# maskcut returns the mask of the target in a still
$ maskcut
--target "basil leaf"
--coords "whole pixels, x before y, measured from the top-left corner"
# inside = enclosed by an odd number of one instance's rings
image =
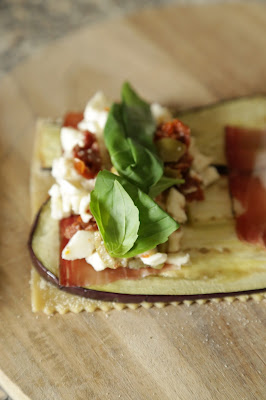
[[[153,140],[154,133],[156,129],[156,123],[152,115],[149,104],[140,98],[127,81],[122,87],[122,108],[124,123],[126,128],[127,136],[133,138],[139,143],[148,148],[156,154],[156,149]]]
[[[107,171],[103,171],[98,174],[95,189],[91,195],[90,209],[95,218],[107,249],[110,254],[117,257],[131,257],[149,250],[166,241],[171,233],[175,231],[179,226],[174,219],[164,211],[146,194],[137,187],[124,178],[115,175]],[[136,227],[131,219],[134,218],[134,208],[121,188],[122,187],[134,204],[138,211],[139,224],[136,237]],[[118,243],[121,238],[125,240],[128,234],[130,237],[125,247],[124,243]],[[118,216],[121,209],[122,216]],[[129,249],[129,243],[131,243],[131,247]],[[120,186],[114,183],[118,182]],[[131,226],[127,227],[130,222]],[[112,210],[115,206],[115,211]],[[125,225],[122,224],[125,220]]]
[[[90,209],[95,218],[105,244],[107,251],[114,257],[119,257],[126,253],[134,244],[138,236],[139,222],[139,212],[131,198],[121,184],[118,179],[112,178],[116,176],[105,171],[98,173],[95,188],[91,195]]]
[[[163,163],[156,154],[151,151],[136,140],[127,136],[127,132],[123,120],[123,107],[119,104],[113,104],[109,113],[104,132],[105,143],[109,151],[112,163],[120,175],[125,177],[142,189],[143,191],[148,192],[150,186],[156,183],[161,177],[163,173]]]
[[[140,226],[138,232],[138,237],[134,245],[123,257],[132,257],[154,248],[159,244],[166,242],[171,233],[172,233],[179,228],[179,224],[167,213],[157,205],[152,198],[135,186],[131,185],[127,180],[123,180],[123,186],[133,200],[139,211]]]
[[[152,186],[150,187],[149,194],[150,197],[154,198],[159,195],[159,194],[172,186],[181,184],[185,182],[183,179],[172,178],[164,176],[162,176],[158,182]]]

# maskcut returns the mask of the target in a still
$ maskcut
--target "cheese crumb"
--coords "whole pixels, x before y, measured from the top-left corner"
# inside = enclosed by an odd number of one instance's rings
[[[148,256],[140,257],[140,258],[143,263],[154,268],[155,268],[165,263],[165,262],[167,258],[167,254],[165,253],[160,253],[158,252],[154,254],[147,257]]]
[[[184,210],[185,206],[185,198],[179,191],[174,188],[171,188],[167,197],[166,204],[166,210],[177,222],[182,223],[186,222],[187,218],[186,214]]]
[[[64,156],[68,158],[72,158],[73,157],[72,152],[75,146],[77,145],[81,147],[85,146],[84,145],[84,134],[79,131],[73,128],[69,127],[62,127],[60,133],[61,145],[64,152]]]
[[[106,97],[103,92],[99,91],[93,96],[87,104],[84,113],[84,119],[78,124],[78,128],[82,130],[88,130],[95,134],[102,134],[106,123],[111,103]]]
[[[152,103],[150,106],[151,112],[155,120],[158,125],[161,123],[170,121],[173,117],[170,111],[165,107],[164,107],[157,103]]]

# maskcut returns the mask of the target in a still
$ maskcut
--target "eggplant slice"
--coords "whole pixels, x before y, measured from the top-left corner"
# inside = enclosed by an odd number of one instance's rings
[[[191,262],[179,270],[165,272],[164,275],[148,277],[138,280],[121,280],[100,286],[93,286],[84,288],[78,287],[63,287],[59,285],[58,273],[59,269],[59,241],[58,222],[52,219],[50,215],[50,201],[47,201],[41,208],[34,224],[29,243],[30,250],[33,263],[39,273],[51,283],[68,292],[93,299],[126,303],[153,302],[169,302],[217,297],[231,296],[263,291],[266,286],[266,251],[241,242],[235,236],[231,221],[224,221],[218,224],[214,222],[191,227],[194,237],[193,241],[187,240],[192,246],[200,240],[200,245],[190,250]]]
[[[59,233],[58,221],[53,220],[50,215],[50,202],[46,201],[41,207],[33,226],[29,242],[29,246],[33,264],[38,272],[33,271],[32,288],[33,310],[50,313],[56,311],[62,312],[71,311],[78,312],[84,309],[92,312],[95,308],[108,309],[113,308],[113,303],[123,309],[123,304],[154,303],[158,304],[191,300],[238,296],[266,291],[266,250],[240,241],[236,236],[231,203],[227,187],[227,178],[223,176],[218,183],[207,189],[206,196],[208,203],[191,203],[188,208],[189,220],[185,227],[181,251],[190,253],[190,262],[179,270],[169,271],[157,276],[151,276],[137,280],[121,280],[104,285],[87,287],[62,287],[59,283]],[[262,128],[266,128],[266,96],[260,95],[232,100],[201,108],[180,112],[177,117],[191,127],[192,134],[196,139],[200,151],[212,157],[213,163],[226,171],[226,163],[224,153],[224,126],[229,125]],[[51,177],[45,169],[51,168],[52,160],[60,155],[59,124],[43,120],[39,126],[36,141],[37,153],[35,150],[32,179],[32,202],[34,210],[45,200],[45,194],[51,183]],[[77,304],[71,308],[71,302]]]
[[[255,95],[257,96],[246,97],[224,101],[219,103],[208,106],[177,113],[177,117],[184,123],[191,128],[191,133],[196,139],[197,146],[202,153],[213,158],[213,164],[225,167],[226,161],[224,151],[224,130],[226,125],[250,128],[262,129],[266,128],[266,95]]]

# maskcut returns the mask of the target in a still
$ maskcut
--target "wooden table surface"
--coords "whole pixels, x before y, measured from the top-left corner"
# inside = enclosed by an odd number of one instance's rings
[[[117,20],[81,30],[52,45],[2,78],[0,85],[0,157],[1,209],[0,326],[0,383],[15,400],[131,399],[136,400],[159,399],[184,400],[213,399],[266,400],[265,383],[265,349],[265,301],[241,301],[172,306],[158,308],[74,314],[48,316],[31,312],[29,287],[30,263],[26,245],[30,224],[29,189],[29,172],[35,122],[38,117],[61,116],[66,110],[83,108],[88,98],[98,89],[103,89],[110,97],[118,98],[120,85],[127,78],[146,99],[179,106],[183,108],[210,103],[220,99],[266,91],[266,8],[263,4],[169,7],[146,12],[121,20]]]

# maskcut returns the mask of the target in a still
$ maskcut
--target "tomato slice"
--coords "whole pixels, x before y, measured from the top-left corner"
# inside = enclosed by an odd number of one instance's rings
[[[226,127],[226,153],[229,169],[229,184],[231,195],[238,203],[238,207],[235,207],[236,215],[236,230],[239,238],[253,244],[257,244],[266,247],[266,131],[233,127]],[[239,204],[241,209],[239,212]]]
[[[78,216],[70,216],[72,217],[65,218],[60,221],[60,257],[59,280],[61,285],[68,286],[87,287],[91,285],[102,285],[122,279],[140,279],[150,275],[154,275],[158,274],[158,269],[148,267],[137,270],[124,267],[120,267],[116,269],[112,269],[108,268],[102,271],[95,271],[93,267],[87,263],[85,259],[79,259],[71,261],[62,259],[61,255],[64,247],[65,247],[69,240],[65,235],[67,228],[75,222],[78,218]],[[172,268],[171,266],[165,264],[164,270]]]

